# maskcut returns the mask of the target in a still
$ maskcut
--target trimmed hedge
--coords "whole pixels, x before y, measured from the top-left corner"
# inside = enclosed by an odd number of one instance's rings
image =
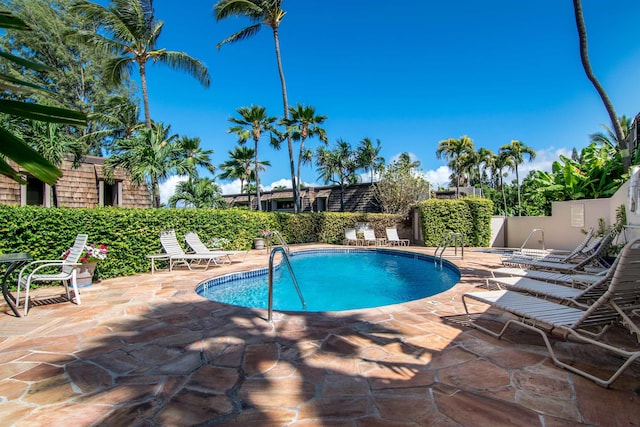
[[[430,199],[419,203],[418,206],[423,237],[425,246],[436,247],[440,244],[442,237],[451,232],[463,233],[465,246],[478,247],[489,247],[491,234],[490,226],[493,209],[493,203],[490,199],[470,198],[454,200]]]
[[[71,246],[77,233],[89,234],[89,243],[108,245],[109,250],[107,259],[99,263],[95,272],[97,278],[105,278],[129,275],[149,271],[149,261],[146,254],[162,252],[159,237],[160,231],[174,228],[179,237],[189,231],[196,231],[205,242],[214,237],[225,238],[232,242],[229,249],[251,249],[254,237],[261,237],[261,230],[278,230],[288,243],[302,243],[317,242],[339,244],[343,242],[345,228],[354,226],[355,222],[370,222],[377,235],[385,236],[385,227],[396,226],[403,218],[397,215],[375,214],[329,213],[290,214],[286,213],[268,213],[238,209],[149,209],[105,208],[59,208],[0,206],[0,253],[27,252],[35,259],[60,259],[62,253]]]

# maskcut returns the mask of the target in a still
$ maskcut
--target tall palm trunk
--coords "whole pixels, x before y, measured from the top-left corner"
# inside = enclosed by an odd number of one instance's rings
[[[259,163],[258,154],[258,142],[259,140],[254,138],[255,146],[255,157],[254,164],[255,172],[256,190],[257,210],[262,212],[261,201],[260,186],[260,182],[258,166],[259,166],[258,161]]]
[[[277,27],[273,29],[274,43],[279,75],[281,83],[281,88],[283,100],[283,104],[284,112],[283,117],[286,121],[289,117],[286,83],[282,64],[279,41],[278,32]],[[287,134],[287,141],[289,156],[290,170],[292,182],[292,191],[294,202],[294,212],[297,213],[300,211],[297,183],[295,170],[294,159],[293,143],[291,135]]]
[[[519,180],[518,167],[517,163],[516,161],[515,168],[516,180],[517,190],[518,210],[518,216],[521,216],[521,197]]]
[[[145,115],[145,123],[147,128],[151,128],[152,126],[151,122],[150,113],[148,94],[147,86],[146,73],[146,64],[143,62],[139,62],[139,70],[141,83],[141,87],[143,98],[144,109]]]
[[[301,168],[303,156],[304,149],[305,137],[303,136],[300,143],[300,150],[298,158],[297,176],[296,183],[294,186],[295,190],[293,194],[294,198],[295,198],[297,194],[300,194],[300,180]],[[301,212],[302,208],[299,204],[299,200],[294,201],[295,212]]]
[[[627,144],[623,130],[614,107],[605,90],[595,76],[589,61],[586,28],[583,15],[581,0],[573,0],[574,11],[579,39],[581,61],[587,77],[593,85],[601,98],[613,126],[616,137],[619,142],[621,150],[628,150]],[[628,151],[623,156],[624,171],[627,172],[631,161]]]

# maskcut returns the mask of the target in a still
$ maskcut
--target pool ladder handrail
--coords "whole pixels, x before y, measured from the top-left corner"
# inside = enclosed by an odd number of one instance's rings
[[[542,244],[542,250],[546,250],[545,249],[544,230],[540,228],[534,228],[529,234],[522,245],[521,244],[520,251],[521,251],[526,248],[527,243],[536,232],[540,232],[541,234],[541,241],[538,242]]]
[[[275,237],[278,241],[279,242],[279,246],[282,246],[285,250],[288,255],[290,252],[290,250],[288,245],[281,234],[276,230],[272,231],[270,231],[270,233],[271,237]],[[275,246],[277,245],[272,245]]]
[[[437,265],[439,259],[440,263],[440,267],[442,267],[444,253],[447,248],[453,241],[454,245],[454,255],[457,256],[458,242],[460,243],[461,251],[461,259],[465,258],[464,257],[464,234],[457,232],[450,232],[443,236],[438,246],[435,251],[434,256],[434,264]],[[440,251],[440,255],[438,255],[438,251]]]
[[[296,290],[301,301],[303,310],[306,310],[306,303],[303,296],[294,273],[289,260],[289,255],[283,246],[276,246],[271,251],[269,260],[268,281],[268,322],[272,322],[273,300],[273,262],[275,254],[278,252],[282,252],[282,257],[287,266]]]

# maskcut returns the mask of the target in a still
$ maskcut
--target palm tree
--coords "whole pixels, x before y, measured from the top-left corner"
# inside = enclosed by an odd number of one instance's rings
[[[20,183],[25,183],[20,173],[5,160],[10,159],[36,178],[53,186],[62,175],[60,170],[37,151],[31,148],[21,137],[0,124],[0,173]],[[80,112],[46,106],[31,102],[22,102],[3,98],[0,102],[0,112],[10,116],[35,120],[52,123],[66,124],[79,127],[86,126],[87,122],[86,115]],[[4,75],[0,75],[0,87],[9,93],[20,92],[27,90],[35,90],[39,91],[43,89],[25,80],[17,79]],[[32,29],[21,19],[6,11],[0,11],[0,28],[7,29],[28,31]],[[2,51],[1,55],[4,59],[28,69],[43,71],[49,69],[44,65],[29,61],[6,52]]]
[[[605,132],[599,132],[589,135],[590,141],[603,145],[607,145],[615,148],[621,152],[626,145],[628,138],[632,130],[633,121],[628,119],[624,114],[618,119],[623,132],[623,141],[619,140],[614,131],[605,125],[601,125],[605,130]]]
[[[351,184],[355,184],[358,180],[356,173],[360,166],[360,162],[357,151],[352,150],[349,143],[341,139],[337,140],[337,147],[333,150],[329,150],[321,146],[317,149],[316,156],[317,170],[320,174],[319,178],[323,180],[324,184],[332,183],[340,185],[340,211],[344,212],[344,192],[347,185]]]
[[[185,207],[204,208],[214,208],[222,206],[224,202],[222,197],[220,188],[212,178],[195,178],[189,177],[188,180],[179,182],[173,195],[169,198],[168,203],[170,207],[176,207],[179,202],[183,202]]]
[[[289,109],[287,91],[280,50],[279,35],[279,26],[286,13],[281,7],[282,0],[219,0],[214,7],[214,15],[217,22],[230,17],[248,17],[253,24],[233,34],[216,45],[219,50],[224,44],[233,43],[249,38],[257,34],[264,24],[272,29],[278,70],[281,86],[283,102],[283,117],[286,121],[289,117]],[[295,213],[299,211],[298,193],[299,187],[296,182],[293,146],[291,135],[287,134],[291,178]]]
[[[503,200],[504,214],[506,217],[507,213],[507,206],[506,195],[503,182],[504,174],[504,169],[507,168],[512,169],[515,164],[513,158],[509,156],[504,152],[500,151],[498,155],[494,157],[494,162],[495,172],[497,173],[499,184],[501,191]]]
[[[229,118],[229,121],[237,125],[229,128],[228,132],[238,134],[238,143],[243,144],[250,138],[254,140],[254,154],[255,158],[254,162],[256,195],[258,210],[262,211],[260,192],[259,166],[258,149],[258,143],[262,135],[262,131],[268,131],[275,132],[273,125],[277,117],[268,116],[264,107],[252,105],[249,107],[240,107],[237,111],[241,118]]]
[[[458,197],[460,184],[460,176],[462,173],[462,161],[461,156],[465,153],[473,151],[474,149],[473,141],[466,135],[459,139],[451,138],[440,141],[436,151],[437,158],[439,159],[443,156],[450,161],[453,171],[457,178],[456,183],[456,197]]]
[[[89,140],[89,152],[102,157],[102,147],[109,150],[113,141],[123,138],[128,138],[133,136],[136,130],[145,125],[139,121],[139,106],[127,97],[115,97],[108,100],[107,105],[96,106],[96,112],[89,115],[89,119],[100,128],[84,135],[82,139]]]
[[[481,194],[482,192],[483,197],[486,197],[485,192],[483,188],[483,179],[486,175],[486,169],[488,168],[493,171],[495,168],[495,164],[496,156],[491,150],[481,147],[477,153],[477,157],[478,163],[477,163],[480,186]]]
[[[163,22],[155,19],[151,0],[112,0],[112,6],[106,7],[82,0],[71,9],[83,14],[99,25],[99,30],[94,33],[79,33],[78,37],[99,49],[113,55],[113,59],[107,61],[107,77],[112,84],[119,85],[129,74],[134,62],[138,65],[144,108],[146,126],[151,129],[152,123],[150,113],[147,84],[146,67],[149,61],[162,63],[175,70],[186,72],[198,80],[204,87],[208,87],[210,82],[209,74],[203,63],[183,52],[170,51],[156,46],[164,24]]]
[[[142,128],[136,137],[119,140],[114,143],[112,155],[105,160],[105,173],[107,177],[112,178],[115,167],[121,167],[129,171],[133,183],[139,184],[146,182],[151,191],[153,207],[160,207],[159,183],[165,180],[176,171],[176,166],[182,154],[179,146],[176,142],[179,135],[170,133],[170,126],[165,127],[162,122],[154,123],[152,128]]]
[[[614,107],[603,87],[594,75],[588,55],[588,49],[586,27],[582,10],[581,0],[573,0],[574,11],[579,39],[581,61],[585,72],[588,78],[598,93],[603,103],[611,121],[616,138],[619,143],[624,142],[619,148],[624,149],[628,149],[623,128],[620,123]],[[630,164],[630,156],[632,152],[623,157],[624,168],[625,174]]]
[[[237,146],[233,151],[229,151],[230,160],[226,161],[219,166],[223,172],[217,176],[225,180],[240,180],[240,194],[247,192],[249,208],[251,205],[250,193],[252,188],[251,183],[255,176],[255,170],[252,166],[255,159],[255,154],[254,149],[244,146]],[[267,161],[260,161],[258,164],[258,169],[263,170],[271,164]],[[247,185],[244,184],[246,180]]]
[[[302,163],[310,157],[309,153],[305,148],[305,141],[309,138],[317,136],[326,145],[328,141],[325,129],[319,126],[325,121],[327,117],[315,114],[315,108],[311,106],[306,106],[299,104],[295,107],[290,107],[291,119],[282,119],[282,124],[286,125],[287,133],[294,141],[300,141],[297,170],[297,177],[295,181],[296,188],[293,195],[300,194],[300,176]],[[296,212],[300,212],[300,201],[297,197],[293,203],[297,205]]]
[[[375,170],[380,168],[380,164],[384,164],[384,158],[380,157],[379,154],[381,150],[381,144],[380,139],[376,140],[376,145],[374,146],[370,138],[365,138],[360,141],[359,145],[356,151],[360,165],[366,170],[370,171],[370,181],[373,182]]]
[[[197,167],[203,167],[214,175],[216,168],[211,162],[211,156],[214,151],[212,150],[205,150],[200,147],[201,138],[197,137],[190,138],[192,137],[183,136],[177,143],[177,149],[181,153],[176,165],[177,173],[181,175],[186,175],[198,177]]]
[[[518,165],[524,163],[524,155],[528,156],[530,161],[534,159],[536,154],[534,150],[517,140],[512,140],[510,144],[507,144],[500,147],[500,151],[506,156],[512,159],[513,168],[516,175],[517,194],[518,202],[518,215],[521,216],[521,199],[518,168]]]

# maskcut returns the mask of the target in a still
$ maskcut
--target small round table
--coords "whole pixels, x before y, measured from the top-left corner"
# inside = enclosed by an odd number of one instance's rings
[[[2,283],[2,293],[5,300],[13,312],[18,317],[22,317],[16,307],[16,299],[7,289],[8,285],[7,282],[10,275],[13,271],[27,263],[33,260],[30,254],[24,253],[11,253],[7,254],[0,254],[0,264],[7,264]]]

